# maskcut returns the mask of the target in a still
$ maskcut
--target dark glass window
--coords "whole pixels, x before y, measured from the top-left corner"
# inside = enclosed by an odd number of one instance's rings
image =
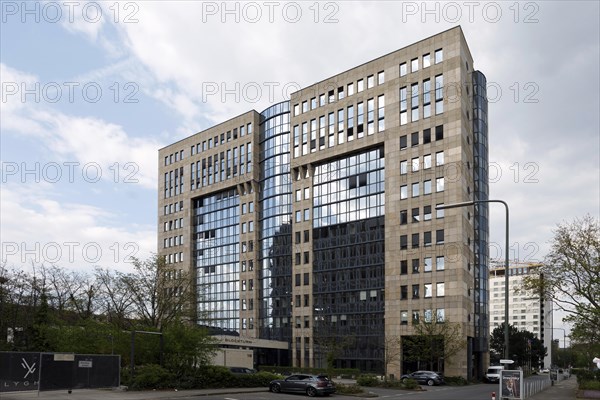
[[[417,132],[415,132],[411,134],[411,146],[417,146],[419,143],[419,133]]]
[[[400,149],[406,149],[407,147],[407,135],[404,135],[400,137]]]
[[[401,288],[401,300],[405,300],[408,299],[408,286],[406,285],[402,285]]]
[[[407,210],[404,210],[400,211],[400,224],[402,225],[407,224],[407,220],[408,212]]]
[[[430,143],[431,141],[431,129],[428,128],[423,131],[423,143]]]
[[[402,260],[400,263],[400,273],[403,274],[407,274],[407,260]]]
[[[411,239],[412,248],[418,248],[419,246],[419,233],[416,233],[412,234],[412,241]]]
[[[443,125],[439,125],[441,126],[436,126],[435,129],[436,140],[440,140],[443,139],[444,136],[444,132]]]
[[[444,231],[443,229],[441,230],[436,230],[436,244],[440,244],[444,243]]]
[[[400,249],[407,249],[408,245],[407,240],[407,235],[401,235],[400,238]]]

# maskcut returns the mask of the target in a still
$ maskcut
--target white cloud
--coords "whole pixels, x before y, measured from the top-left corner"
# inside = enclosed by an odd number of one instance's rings
[[[157,189],[157,151],[164,145],[153,138],[138,138],[129,136],[121,126],[93,117],[81,117],[64,114],[37,102],[25,102],[17,95],[8,97],[3,110],[3,131],[7,134],[16,134],[35,137],[57,158],[44,161],[49,162],[78,162],[81,166],[98,164],[101,170],[102,178],[115,181],[116,168],[120,169],[117,184],[123,177],[129,177],[128,183],[138,183],[144,188]],[[20,87],[24,83],[30,84],[36,80],[35,76],[18,71],[1,63],[3,84],[7,82],[13,83]]]
[[[2,239],[1,260],[9,265],[26,266],[32,264],[58,265],[62,267],[90,272],[96,265],[127,271],[132,269],[130,260],[131,256],[143,259],[156,251],[155,230],[153,226],[133,226],[123,223],[122,218],[108,211],[89,205],[77,203],[65,203],[58,200],[59,196],[50,183],[44,184],[3,184],[1,195],[1,235]]]

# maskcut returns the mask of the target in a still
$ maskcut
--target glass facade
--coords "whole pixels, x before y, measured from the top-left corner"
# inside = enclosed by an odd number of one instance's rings
[[[292,193],[290,170],[290,114],[289,101],[274,105],[261,113],[260,134],[260,186],[259,199],[260,203],[259,214],[260,221],[259,258],[260,269],[259,274],[259,338],[270,339],[291,341],[292,269],[291,263],[292,241],[291,209]]]
[[[230,332],[239,332],[239,259],[240,255],[239,238],[239,197],[235,190],[229,190],[199,198],[194,201],[195,262],[197,285],[200,294],[197,305],[198,319],[201,324],[205,324],[223,333]]]
[[[314,194],[313,243],[313,293],[315,324],[314,328],[315,364],[324,365],[327,351],[326,344],[337,338],[352,337],[353,343],[342,351],[335,361],[338,367],[359,368],[366,371],[382,370],[385,306],[384,302],[385,268],[384,244],[385,240],[384,211],[384,155],[381,147],[316,166],[313,181]]]
[[[488,306],[489,290],[488,286],[489,272],[489,247],[488,240],[489,228],[488,203],[482,203],[474,205],[474,248],[475,266],[474,273],[475,277],[474,288],[474,324],[475,332],[474,351],[481,354],[489,350],[489,311]],[[473,190],[474,200],[488,200],[488,136],[487,111],[486,78],[481,72],[476,70],[473,74],[473,116],[474,192]]]

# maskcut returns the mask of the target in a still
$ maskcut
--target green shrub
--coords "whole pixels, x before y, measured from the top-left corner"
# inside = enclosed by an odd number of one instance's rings
[[[447,385],[454,386],[464,386],[468,384],[467,380],[464,377],[460,376],[447,376],[443,378],[445,379],[444,380]]]
[[[357,377],[357,384],[361,386],[365,386],[370,387],[378,386],[379,382],[379,380],[376,375],[372,374],[365,374]]]
[[[297,373],[318,374],[329,375],[328,369],[324,368],[307,368],[284,366],[261,366],[260,369],[262,371],[266,371],[287,376],[291,375],[293,373]],[[337,369],[333,369],[332,376],[329,377],[333,379],[339,376],[351,379],[356,376],[360,375],[360,370],[356,369],[348,368],[341,368]]]
[[[584,390],[600,390],[600,381],[596,380],[587,380],[579,383],[579,389]]]
[[[415,380],[410,378],[402,381],[404,389],[415,389],[420,388],[420,386],[418,382]]]
[[[585,381],[592,381],[596,380],[596,381],[600,380],[600,370],[594,371],[592,371],[584,369],[580,369],[576,371],[577,381],[580,384]]]
[[[155,364],[148,364],[137,367],[133,380],[130,380],[130,387],[135,390],[154,389],[164,389],[173,387],[173,374],[160,366]]]
[[[400,380],[386,380],[382,382],[381,382],[379,386],[381,387],[390,388],[406,388]]]
[[[336,384],[336,393],[341,394],[359,394],[364,392],[362,388],[357,384],[348,385],[342,384]]]

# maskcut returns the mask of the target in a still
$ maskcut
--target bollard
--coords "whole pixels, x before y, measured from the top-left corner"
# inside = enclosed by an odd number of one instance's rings
[[[491,400],[496,400],[496,393],[494,392],[492,392],[492,395]]]

